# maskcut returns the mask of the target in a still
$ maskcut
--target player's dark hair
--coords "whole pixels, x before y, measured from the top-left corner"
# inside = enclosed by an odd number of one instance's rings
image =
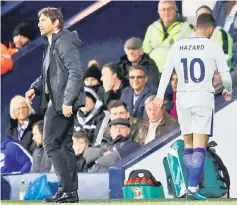
[[[199,15],[197,19],[196,27],[199,28],[207,28],[211,26],[215,27],[216,24],[215,21],[214,17],[210,14],[206,13],[202,13],[204,14]]]
[[[212,12],[211,8],[206,5],[203,5],[199,7],[196,11],[196,17],[198,12],[200,9],[207,9],[210,13],[211,15],[212,13]]]

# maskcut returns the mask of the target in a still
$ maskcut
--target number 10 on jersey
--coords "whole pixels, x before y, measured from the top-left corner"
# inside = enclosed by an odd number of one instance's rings
[[[189,66],[188,67],[187,58],[182,58],[181,61],[182,65],[183,63],[184,73],[184,79],[185,83],[189,83],[189,80],[193,81],[195,83],[199,83],[203,81],[205,77],[205,67],[203,61],[199,58],[195,58],[191,60],[193,61],[191,61]],[[200,65],[195,67],[197,68],[195,69],[198,69],[199,66],[200,71],[200,76],[197,78],[195,77],[194,72],[194,65],[197,63]]]

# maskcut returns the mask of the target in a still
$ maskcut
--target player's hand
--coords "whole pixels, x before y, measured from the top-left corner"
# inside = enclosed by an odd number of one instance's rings
[[[225,101],[227,101],[227,102],[231,101],[232,97],[232,94],[228,93],[225,89],[222,93],[222,94],[224,97]]]
[[[164,100],[160,98],[156,97],[153,101],[153,104],[157,107],[161,108],[164,102]]]
[[[72,106],[68,106],[63,104],[62,107],[62,111],[64,116],[67,117],[71,117],[73,113],[72,110]]]
[[[30,90],[26,92],[25,97],[27,101],[31,104],[32,104],[32,100],[34,99],[35,95],[35,90],[34,89],[30,89]]]

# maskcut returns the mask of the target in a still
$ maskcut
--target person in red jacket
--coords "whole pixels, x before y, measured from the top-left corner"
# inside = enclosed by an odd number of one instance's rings
[[[13,61],[9,52],[7,48],[4,44],[1,44],[1,75],[2,75],[10,71],[11,69],[12,71],[13,65]]]

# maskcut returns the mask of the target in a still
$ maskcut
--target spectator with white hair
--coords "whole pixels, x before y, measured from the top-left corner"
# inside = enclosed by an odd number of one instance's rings
[[[151,95],[146,99],[145,103],[145,107],[148,118],[148,119],[138,121],[138,123],[132,128],[132,132],[131,135],[135,141],[142,145],[142,144],[146,144],[150,142],[161,135],[163,133],[167,131],[171,128],[176,125],[178,125],[178,122],[169,115],[165,110],[164,105],[163,106],[158,108],[153,104],[153,100],[155,99],[155,95]]]
[[[10,103],[10,114],[11,118],[9,123],[9,127],[8,127],[6,132],[6,136],[12,136],[12,137],[20,142],[21,146],[25,148],[28,152],[32,153],[34,149],[34,147],[32,137],[33,137],[32,132],[32,128],[33,124],[41,119],[41,116],[37,115],[32,107],[28,101],[23,97],[18,95],[13,98]]]
[[[158,4],[158,14],[160,18],[150,25],[147,30],[145,36],[143,43],[143,51],[148,54],[155,61],[160,73],[162,73],[164,68],[165,63],[168,55],[169,50],[173,43],[179,40],[186,38],[192,34],[193,26],[189,24],[179,17],[177,6],[175,1],[170,0],[170,1],[165,0],[161,0]]]

